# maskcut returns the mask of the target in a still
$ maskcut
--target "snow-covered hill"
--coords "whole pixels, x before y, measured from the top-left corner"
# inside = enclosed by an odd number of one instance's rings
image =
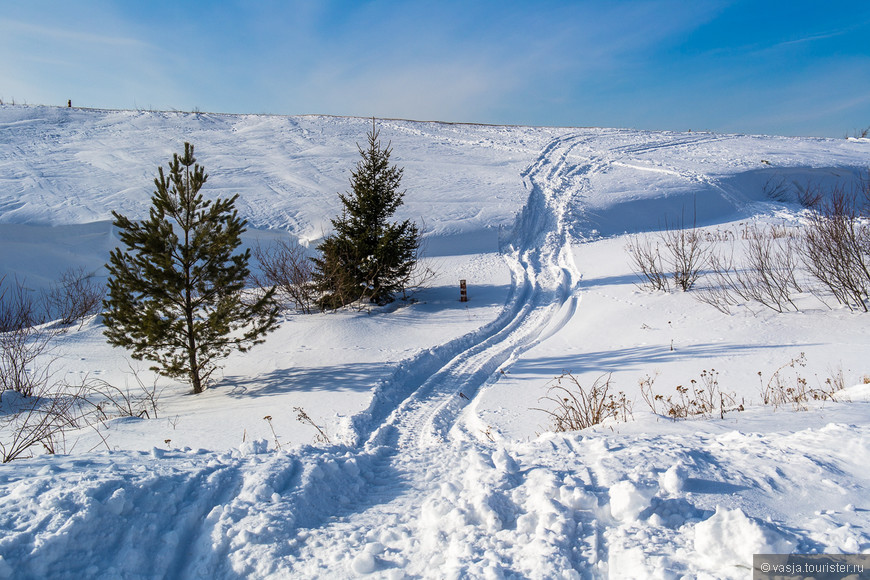
[[[864,141],[599,129],[503,127],[378,120],[408,189],[399,217],[417,219],[426,235],[426,262],[437,275],[416,301],[374,310],[287,316],[281,328],[249,353],[230,356],[214,388],[196,397],[183,385],[156,378],[162,392],[156,419],[116,419],[67,435],[64,453],[0,465],[0,577],[213,578],[257,577],[594,578],[749,577],[753,552],[869,552],[870,339],[867,315],[825,305],[806,294],[801,312],[780,314],[743,304],[727,315],[685,293],[651,293],[638,288],[625,251],[626,234],[654,230],[681,219],[695,221],[713,240],[740,233],[749,222],[798,224],[800,207],[768,199],[769,183],[832,184],[853,180],[870,165],[870,144]],[[327,231],[371,120],[358,118],[244,116],[0,106],[0,275],[44,288],[71,264],[104,277],[103,263],[116,240],[109,221],[113,210],[136,218],[146,215],[155,172],[190,140],[208,173],[207,196],[240,194],[238,208],[249,223],[248,242],[291,237],[313,247]],[[604,374],[633,406],[630,419],[567,434],[547,433],[547,387],[565,370],[587,387]],[[126,354],[105,344],[98,319],[57,339],[54,369],[71,382],[87,377],[137,389]],[[647,376],[664,397],[705,373],[746,408],[721,417],[673,421],[650,411],[638,383]],[[839,380],[845,389],[801,412],[761,405],[759,389],[776,375],[784,382]],[[329,444],[297,416],[296,406],[327,431]],[[470,302],[458,302],[458,279],[468,279]],[[156,377],[133,365],[148,386]],[[803,352],[806,366],[785,366]]]

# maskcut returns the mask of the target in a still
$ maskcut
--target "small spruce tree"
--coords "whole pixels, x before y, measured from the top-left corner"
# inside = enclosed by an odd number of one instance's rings
[[[236,254],[247,221],[239,218],[234,207],[237,195],[227,199],[205,200],[199,191],[209,177],[195,160],[193,146],[185,142],[184,156],[174,155],[167,176],[160,166],[148,220],[138,223],[113,211],[114,223],[124,247],[113,250],[107,268],[109,272],[108,293],[103,303],[105,334],[112,345],[129,349],[137,360],[147,359],[155,363],[152,369],[168,376],[188,380],[196,394],[202,392],[219,359],[226,357],[233,349],[246,350],[277,326],[277,307],[272,287],[256,299],[244,300],[242,291],[248,274],[249,250]]]
[[[367,134],[368,146],[365,150],[358,145],[361,158],[351,176],[351,192],[339,195],[343,208],[341,216],[331,221],[335,231],[318,246],[320,257],[314,258],[316,287],[322,293],[318,303],[322,309],[335,308],[360,300],[382,305],[392,301],[396,293],[405,289],[412,275],[420,242],[420,235],[416,224],[409,220],[394,222],[388,221],[403,203],[404,191],[399,190],[403,171],[389,161],[392,150],[390,144],[382,148],[373,118],[371,131]]]

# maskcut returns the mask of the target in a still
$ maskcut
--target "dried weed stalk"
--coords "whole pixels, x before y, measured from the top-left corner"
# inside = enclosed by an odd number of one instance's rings
[[[602,375],[586,390],[571,373],[566,372],[553,380],[557,382],[549,387],[546,396],[540,398],[539,401],[549,401],[556,406],[552,409],[535,409],[545,413],[551,418],[553,431],[560,432],[581,430],[600,424],[610,418],[619,421],[627,421],[632,416],[632,403],[628,401],[624,392],[620,391],[615,395],[610,392],[611,385],[611,374]]]

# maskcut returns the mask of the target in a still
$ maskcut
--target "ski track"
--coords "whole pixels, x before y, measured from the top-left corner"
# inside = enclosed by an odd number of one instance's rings
[[[145,454],[114,452],[130,460],[113,466],[112,455],[92,462],[85,476],[71,468],[67,474],[40,458],[16,472],[17,481],[2,480],[7,493],[0,528],[11,531],[0,543],[6,561],[16,563],[15,577],[314,578],[348,578],[373,573],[385,578],[606,578],[613,551],[628,550],[632,521],[612,517],[609,504],[622,448],[609,449],[603,439],[544,439],[531,454],[522,445],[489,440],[474,429],[474,399],[528,350],[560,329],[580,307],[579,276],[569,246],[586,232],[571,230],[596,174],[664,148],[686,147],[728,138],[711,135],[640,134],[642,141],[619,146],[621,130],[583,130],[554,137],[522,174],[530,189],[528,200],[516,222],[512,244],[504,254],[512,275],[512,291],[501,316],[481,329],[400,363],[392,378],[375,386],[371,408],[352,419],[357,438],[351,446],[305,447],[297,453],[269,452],[263,442],[248,443],[236,452],[221,454],[188,450]],[[91,553],[76,543],[76,528],[95,517],[107,521],[105,541],[116,548],[113,562],[98,561],[105,549]],[[32,509],[35,500],[57,515],[23,529],[2,521]],[[730,202],[741,202],[709,176],[673,167],[661,168],[686,179],[719,188]],[[684,506],[679,510],[688,520],[711,516],[708,508]],[[74,491],[40,489],[40,479],[68,482]],[[680,534],[673,525],[652,540],[665,544]],[[740,472],[738,455],[732,456],[731,474],[721,473],[722,482]],[[687,454],[678,458],[687,464],[698,461],[698,456]],[[664,500],[649,508],[666,514]],[[151,508],[150,513],[132,513],[132,506]],[[0,559],[0,579],[10,566]],[[713,444],[698,436],[697,448]],[[83,478],[92,480],[81,495]]]

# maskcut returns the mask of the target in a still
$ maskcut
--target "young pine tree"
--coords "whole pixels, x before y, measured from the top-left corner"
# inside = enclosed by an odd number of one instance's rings
[[[226,357],[233,349],[246,350],[277,326],[277,306],[273,287],[257,299],[243,300],[242,292],[248,273],[249,250],[233,254],[240,244],[246,221],[238,217],[234,204],[238,196],[214,201],[205,200],[199,191],[209,177],[195,160],[193,146],[185,142],[184,156],[174,155],[167,176],[160,166],[149,218],[139,224],[113,211],[114,223],[124,247],[113,250],[110,257],[107,299],[103,302],[105,334],[112,345],[129,349],[137,360],[147,359],[155,363],[152,369],[165,375],[189,381],[195,394],[202,392],[219,359]]]
[[[314,259],[316,285],[321,294],[319,304],[322,309],[335,308],[363,299],[380,305],[393,301],[395,294],[405,288],[414,270],[420,237],[417,226],[409,220],[394,222],[388,221],[403,203],[404,191],[399,190],[403,170],[389,163],[391,148],[381,146],[373,119],[371,132],[367,133],[368,143],[367,149],[358,146],[362,158],[351,175],[351,192],[339,195],[343,208],[341,216],[331,221],[335,231],[318,246],[321,256]]]

